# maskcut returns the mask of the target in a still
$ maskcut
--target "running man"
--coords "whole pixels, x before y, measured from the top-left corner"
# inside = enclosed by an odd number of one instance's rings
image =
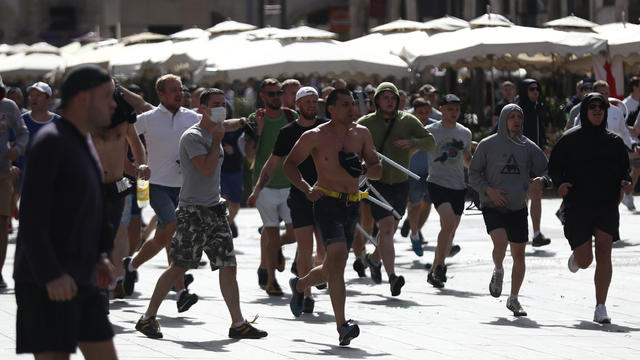
[[[481,207],[486,227],[494,245],[492,258],[495,266],[489,287],[490,293],[493,297],[501,296],[504,271],[502,266],[508,244],[510,248],[513,261],[511,277],[511,292],[506,304],[507,308],[513,312],[515,316],[526,316],[527,314],[518,301],[518,294],[525,275],[525,249],[528,238],[528,214],[526,200],[528,188],[531,182],[529,175],[541,176],[546,169],[547,159],[543,151],[534,143],[523,135],[522,127],[523,121],[522,109],[517,104],[507,104],[500,113],[497,133],[486,138],[479,143],[469,166],[469,179],[472,186],[480,195]]]
[[[305,132],[293,148],[284,164],[283,169],[292,184],[305,194],[309,200],[314,202],[313,208],[315,221],[326,249],[326,257],[323,264],[315,267],[305,276],[301,278],[295,277],[290,280],[292,295],[290,305],[293,315],[299,317],[303,310],[304,292],[312,286],[328,282],[331,301],[333,306],[340,345],[348,345],[352,339],[359,335],[359,326],[352,320],[345,320],[345,305],[346,293],[344,281],[344,271],[359,215],[359,201],[361,197],[358,186],[359,177],[363,175],[371,179],[379,179],[382,174],[382,167],[370,134],[367,128],[353,123],[355,102],[350,91],[343,89],[336,89],[327,97],[327,108],[331,121]],[[297,167],[311,154],[318,174],[317,186],[313,186],[304,180]],[[361,158],[365,160],[365,166],[361,164]]]
[[[179,150],[181,167],[183,174],[183,185],[180,190],[178,207],[176,211],[177,223],[176,233],[171,244],[171,265],[159,278],[147,310],[136,325],[136,329],[151,338],[162,338],[162,333],[155,317],[159,307],[173,284],[182,279],[187,269],[197,269],[203,250],[209,259],[212,271],[219,270],[219,278],[221,291],[231,316],[232,324],[229,330],[229,338],[259,338],[267,336],[266,332],[256,329],[243,318],[240,308],[238,287],[236,277],[236,262],[231,231],[227,218],[228,212],[225,202],[220,198],[220,176],[224,153],[221,143],[226,129],[234,130],[244,125],[244,119],[235,119],[222,122],[213,122],[210,116],[210,107],[217,89],[209,89],[202,93],[198,111],[202,116],[200,121],[185,131],[180,140]]]
[[[428,191],[435,208],[440,217],[441,229],[437,238],[437,245],[434,256],[434,260],[426,280],[435,287],[440,288],[445,287],[447,267],[444,260],[450,252],[452,242],[463,212],[466,190],[466,185],[464,175],[464,167],[468,165],[471,159],[472,136],[470,130],[457,122],[460,112],[460,98],[453,94],[447,94],[441,101],[440,110],[442,114],[442,120],[438,123],[427,126],[427,130],[432,134],[436,142],[436,146],[434,150],[428,152],[429,166],[429,174],[427,180]]]
[[[572,273],[586,268],[593,262],[592,237],[595,237],[595,252],[596,266],[594,279],[596,299],[594,321],[600,323],[610,323],[611,319],[607,313],[605,304],[612,275],[611,250],[613,241],[619,239],[619,212],[618,207],[621,197],[621,190],[628,194],[632,191],[629,160],[623,140],[617,135],[607,129],[607,108],[610,106],[606,97],[598,93],[590,93],[582,100],[580,111],[581,125],[565,133],[559,140],[552,151],[549,163],[549,173],[557,190],[557,194],[564,198],[565,210],[564,234],[573,250],[567,265]]]

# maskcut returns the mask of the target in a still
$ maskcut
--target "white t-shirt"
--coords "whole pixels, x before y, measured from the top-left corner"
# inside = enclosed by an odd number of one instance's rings
[[[182,107],[174,115],[161,104],[154,109],[138,115],[135,125],[136,130],[139,135],[144,135],[148,154],[148,165],[151,171],[150,183],[170,187],[182,187],[182,175],[179,163],[179,144],[180,138],[185,131],[200,120],[201,116],[193,111]]]

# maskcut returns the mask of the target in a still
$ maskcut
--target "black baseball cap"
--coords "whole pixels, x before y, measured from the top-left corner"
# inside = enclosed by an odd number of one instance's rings
[[[444,106],[444,105],[452,103],[456,103],[460,104],[461,103],[461,99],[457,96],[454,94],[446,94],[442,99],[440,103],[440,106]]]
[[[90,64],[91,65],[82,65],[75,68],[70,71],[63,80],[60,88],[61,98],[61,107],[65,107],[69,100],[70,100],[80,92],[92,89],[112,80],[108,72],[99,66]]]

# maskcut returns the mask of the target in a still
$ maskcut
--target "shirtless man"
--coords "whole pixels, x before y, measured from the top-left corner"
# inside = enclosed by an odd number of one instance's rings
[[[359,201],[362,197],[358,187],[359,176],[363,175],[371,179],[379,179],[382,174],[382,167],[368,129],[354,123],[354,100],[350,91],[343,89],[336,89],[327,97],[327,110],[332,120],[304,133],[291,151],[284,164],[283,171],[290,181],[312,201],[315,221],[326,249],[326,257],[323,264],[314,268],[303,278],[294,277],[290,281],[293,295],[290,304],[291,311],[297,318],[302,313],[303,307],[304,293],[309,287],[328,282],[330,295],[339,336],[340,345],[348,345],[352,339],[359,335],[359,326],[352,320],[346,320],[344,312],[346,293],[344,281],[344,271],[359,215]],[[313,186],[305,181],[297,167],[310,155],[312,156],[318,174],[317,185]],[[365,166],[361,164],[361,158],[365,160]]]
[[[128,180],[123,178],[124,167],[127,160],[127,141],[131,148],[138,165],[137,169],[142,179],[149,179],[150,171],[146,163],[146,157],[145,150],[132,124],[136,121],[136,114],[124,99],[122,94],[117,87],[113,94],[118,105],[111,118],[111,123],[109,127],[99,128],[91,132],[91,138],[100,160],[103,172],[103,180],[104,206],[107,220],[105,226],[103,236],[110,238],[114,245],[111,255],[111,263],[118,263],[128,252],[127,227],[119,226],[124,207],[124,197],[133,190]],[[114,288],[114,297],[124,298],[123,280],[124,270],[120,267],[116,267],[116,282],[109,287]]]

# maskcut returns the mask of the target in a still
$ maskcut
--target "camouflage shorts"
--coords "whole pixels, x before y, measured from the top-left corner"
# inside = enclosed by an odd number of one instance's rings
[[[189,268],[197,268],[204,250],[209,260],[212,271],[222,267],[236,266],[236,261],[231,232],[226,215],[218,214],[208,207],[188,205],[190,206],[181,206],[176,210],[177,224],[177,229],[171,244],[170,256],[174,265]]]

